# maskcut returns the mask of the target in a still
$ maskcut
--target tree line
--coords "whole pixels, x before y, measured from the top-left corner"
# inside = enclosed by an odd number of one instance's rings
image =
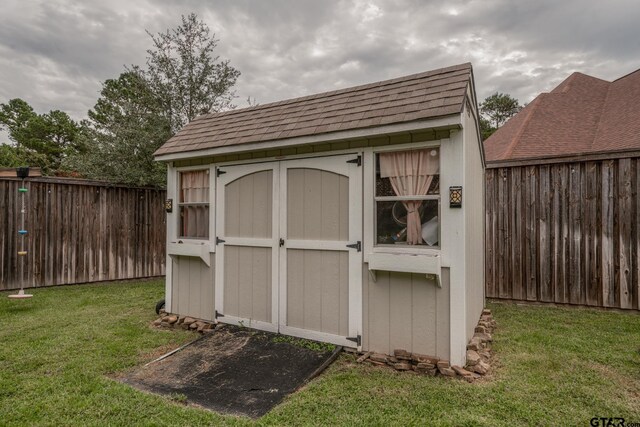
[[[153,160],[153,153],[187,123],[199,115],[231,108],[234,95],[233,89],[240,72],[214,53],[218,41],[207,25],[194,14],[182,17],[182,23],[176,28],[154,35],[148,32],[153,47],[147,51],[146,66],[130,65],[117,77],[103,82],[99,98],[85,120],[75,121],[66,113],[58,110],[39,115],[24,99],[12,99],[0,105],[0,127],[8,133],[11,144],[0,144],[0,167],[14,167],[25,165],[40,167],[45,175],[75,176],[140,186],[164,186],[166,182],[166,166]]]
[[[44,175],[73,176],[138,186],[164,187],[166,183],[166,166],[153,160],[153,153],[165,142],[185,125],[199,115],[233,108],[233,89],[240,72],[214,53],[218,41],[205,23],[193,13],[182,17],[179,27],[154,35],[148,32],[153,46],[147,51],[146,66],[127,66],[118,77],[103,82],[98,100],[85,119],[76,121],[63,111],[55,110],[40,115],[23,99],[12,99],[0,105],[0,128],[8,133],[11,144],[0,143],[0,167],[14,167],[28,165],[41,168]],[[480,124],[483,140],[489,136],[508,119],[522,109],[517,100],[506,94],[495,93],[484,100],[480,105],[481,114]]]

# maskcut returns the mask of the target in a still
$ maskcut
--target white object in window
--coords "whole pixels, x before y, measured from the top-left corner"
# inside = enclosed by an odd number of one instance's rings
[[[203,170],[184,171],[179,173],[179,236],[180,238],[205,239],[209,239],[209,169]]]
[[[439,245],[439,224],[438,220],[439,204],[439,148],[432,148],[380,153],[376,154],[376,188],[375,192],[376,224],[376,245],[435,246]]]

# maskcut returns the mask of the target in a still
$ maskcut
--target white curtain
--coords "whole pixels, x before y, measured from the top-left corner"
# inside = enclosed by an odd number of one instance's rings
[[[396,196],[422,196],[426,195],[434,176],[439,173],[439,151],[435,149],[428,149],[399,152],[379,153],[380,169],[380,177],[389,178]],[[408,212],[407,219],[407,243],[411,245],[422,244],[422,227],[419,210],[422,200],[401,201]]]

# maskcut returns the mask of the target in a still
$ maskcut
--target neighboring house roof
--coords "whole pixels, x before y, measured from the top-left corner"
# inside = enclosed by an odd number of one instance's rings
[[[634,151],[640,151],[640,69],[612,82],[603,80],[575,72],[549,93],[542,93],[488,138],[484,143],[487,165],[520,162],[535,163],[536,160],[555,159]]]
[[[200,116],[191,122],[155,152],[156,156],[250,143],[271,141],[289,138],[330,133],[442,117],[461,113],[471,78],[472,68],[470,62],[449,67],[384,81],[247,108]]]

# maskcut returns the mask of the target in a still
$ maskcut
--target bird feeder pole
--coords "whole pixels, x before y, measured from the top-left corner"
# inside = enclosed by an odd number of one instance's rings
[[[18,190],[21,200],[21,224],[18,233],[20,240],[20,250],[17,252],[20,260],[20,289],[18,294],[9,295],[9,298],[21,299],[30,298],[34,295],[24,293],[25,277],[25,265],[27,253],[26,246],[26,240],[27,234],[25,218],[26,218],[26,200],[25,198],[28,190],[25,184],[25,180],[29,175],[29,167],[20,167],[16,169],[16,174],[21,180],[21,184]]]

